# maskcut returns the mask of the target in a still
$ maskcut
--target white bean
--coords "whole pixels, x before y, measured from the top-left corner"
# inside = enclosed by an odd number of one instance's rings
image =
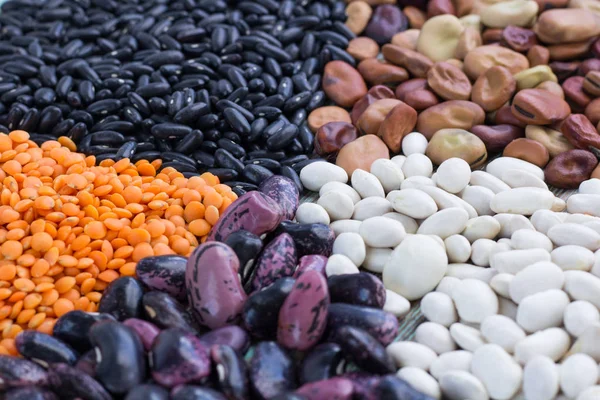
[[[440,354],[456,350],[456,346],[447,328],[440,324],[433,322],[424,322],[418,326],[415,332],[415,341],[424,345],[435,351],[438,354]]]
[[[573,194],[568,198],[567,203],[567,211],[570,213],[583,213],[598,217],[600,214],[600,194]]]
[[[471,253],[471,245],[467,239],[464,236],[457,234],[447,237],[444,242],[449,261],[452,263],[463,263],[469,260]]]
[[[366,256],[366,248],[363,239],[360,234],[348,232],[349,233],[343,233],[336,237],[335,241],[334,241],[332,253],[335,254],[341,254],[347,257],[358,267],[362,265]]]
[[[436,182],[439,187],[451,193],[457,193],[463,190],[469,183],[471,176],[471,168],[467,162],[460,158],[451,158],[441,163],[436,172]]]
[[[497,193],[492,200],[489,207],[496,213],[508,213],[524,215],[531,215],[536,211],[542,209],[551,209],[554,202],[554,194],[546,189],[528,187],[520,187]]]
[[[349,258],[344,255],[340,254],[335,254],[330,256],[327,262],[325,270],[327,276],[328,276],[359,273],[357,266]]]
[[[523,160],[515,158],[509,157],[499,157],[489,163],[486,167],[486,171],[491,174],[500,179],[505,171],[513,169],[519,169],[527,171],[531,173],[537,177],[542,180],[544,179],[544,171],[539,167],[533,164]]]
[[[531,264],[541,261],[550,261],[551,258],[550,253],[542,249],[527,249],[523,250],[513,250],[497,253],[490,257],[490,266],[501,273],[505,273],[516,274]]]
[[[392,213],[387,213],[382,216],[384,217],[394,219],[402,224],[407,234],[412,234],[417,233],[418,225],[414,218],[408,216],[400,213],[394,212],[390,212]]]
[[[415,389],[424,394],[434,399],[441,399],[441,391],[438,382],[430,375],[422,369],[414,367],[405,367],[398,370],[397,376],[404,380]]]
[[[533,174],[527,171],[516,169],[511,169],[513,170],[508,170],[503,173],[501,179],[512,188],[525,187],[534,187],[543,189],[548,190],[548,186],[544,181]]]
[[[430,159],[423,154],[415,153],[408,156],[407,157],[404,163],[401,167],[405,177],[408,178],[414,176],[420,176],[431,177],[433,170],[433,165]]]
[[[534,332],[553,327],[557,327],[562,325],[564,311],[569,302],[569,298],[566,293],[561,290],[555,289],[545,290],[526,297],[519,303],[517,314],[517,323],[528,332]]]
[[[403,137],[402,142],[402,152],[407,156],[417,153],[420,154],[425,154],[428,142],[426,137],[422,134],[418,132],[412,132]]]
[[[361,169],[356,169],[353,173],[351,178],[351,182],[352,186],[359,194],[362,198],[375,197],[385,197],[384,189],[381,183],[376,176],[368,172]]]
[[[452,293],[452,298],[455,304],[459,317],[468,322],[480,323],[488,316],[497,314],[498,310],[498,300],[496,295],[487,283],[474,279],[464,279],[455,287]]]
[[[479,347],[485,344],[487,342],[479,330],[461,323],[455,323],[450,326],[450,332],[452,337],[459,347],[465,350],[473,352]]]
[[[429,195],[418,189],[405,189],[398,191],[393,191],[388,194],[387,198],[395,211],[413,218],[420,219],[424,219],[432,215],[437,212],[438,208],[434,200]]]
[[[463,231],[469,218],[468,213],[462,208],[448,208],[439,211],[423,221],[417,231],[418,234],[431,234],[436,235],[443,239]]]
[[[590,271],[595,261],[594,253],[590,250],[584,247],[573,245],[566,245],[554,249],[551,253],[552,262],[559,266],[562,270],[575,270]]]
[[[483,267],[489,266],[489,259],[492,249],[499,245],[492,240],[488,239],[477,239],[472,245],[471,259],[474,264]],[[510,248],[506,249],[510,251]]]
[[[371,217],[380,216],[392,211],[392,206],[389,201],[383,198],[379,197],[369,197],[358,202],[354,207],[354,212],[352,215],[352,219],[362,221],[366,219]]]
[[[440,292],[445,294],[449,296],[451,296],[453,288],[461,281],[458,278],[445,276],[440,282],[436,288],[436,292]]]
[[[514,279],[514,275],[505,273],[495,275],[489,282],[491,288],[495,291],[495,293],[501,296],[506,298],[510,298],[509,290],[510,282]]]
[[[340,192],[331,191],[326,193],[318,199],[317,204],[324,208],[327,212],[331,220],[332,221],[348,219],[352,216],[355,208],[355,206],[350,197],[345,194]]]
[[[511,356],[501,347],[495,344],[487,344],[480,347],[474,352],[471,365],[471,370],[474,376],[480,379],[493,399],[511,399],[517,392],[521,386],[523,372],[521,366],[513,360]]]
[[[508,352],[513,354],[515,346],[518,342],[526,337],[524,330],[512,319],[503,315],[492,315],[484,319],[480,327],[482,335],[487,341],[498,345]]]
[[[316,192],[320,190],[322,186],[329,182],[336,181],[343,183],[348,182],[348,175],[344,169],[334,164],[324,161],[319,161],[308,164],[300,172],[299,177],[304,187],[309,190]]]
[[[564,310],[564,319],[563,319],[565,328],[569,333],[575,337],[579,337],[589,326],[600,322],[600,313],[596,307],[590,302],[582,300],[571,302]]]
[[[545,250],[552,253],[553,247],[552,241],[546,236],[542,233],[538,232],[528,229],[522,229],[514,232],[511,237],[511,246],[515,249],[523,249],[540,248]]]
[[[392,254],[392,249],[366,247],[366,256],[362,266],[369,271],[377,273],[382,273],[386,264],[390,258]]]
[[[549,328],[530,335],[518,342],[515,346],[515,359],[522,365],[524,365],[536,356],[542,355],[548,357],[554,361],[558,361],[567,351],[570,345],[570,338],[567,332],[560,328]]]
[[[325,193],[333,191],[338,192],[345,194],[350,197],[354,204],[361,200],[360,195],[349,185],[341,182],[333,181],[334,182],[329,182],[322,186],[319,192],[319,196],[323,196]]]
[[[452,370],[442,375],[440,379],[440,387],[444,395],[450,400],[490,400],[486,390],[486,389],[479,379],[470,373],[466,371]]]
[[[365,244],[371,247],[384,248],[395,247],[401,243],[406,236],[406,232],[403,225],[398,221],[381,216],[366,219],[362,223],[359,232]]]
[[[514,232],[520,229],[525,229],[536,230],[532,224],[529,219],[522,215],[503,213],[494,215],[494,218],[501,224],[501,229],[499,235],[500,238],[510,238]]]
[[[490,207],[490,203],[495,194],[493,191],[486,187],[482,186],[468,186],[462,191],[461,198],[473,207],[474,207],[478,215],[493,215],[494,213]]]
[[[474,279],[479,280],[488,284],[494,276],[499,272],[491,268],[486,268],[465,263],[453,263],[448,265],[448,268],[446,272],[446,276],[456,277],[462,280],[465,279]]]
[[[391,313],[397,317],[402,317],[406,315],[410,310],[411,306],[409,301],[395,292],[386,289],[386,298],[383,310]]]
[[[426,294],[422,299],[420,305],[421,311],[423,314],[429,321],[437,323],[447,327],[458,321],[457,313],[453,302],[450,296],[443,292],[436,291]]]
[[[483,171],[473,171],[471,174],[470,185],[475,186],[484,187],[490,190],[495,194],[512,189],[499,178],[487,172]]]
[[[593,178],[582,182],[579,186],[578,191],[579,194],[600,194],[600,179]]]
[[[401,168],[395,163],[390,160],[384,159],[378,159],[371,164],[370,173],[377,177],[384,189],[386,193],[395,190],[399,189],[404,179],[404,175]]]
[[[418,188],[422,186],[430,186],[435,187],[436,185],[434,181],[431,178],[423,176],[413,176],[405,179],[402,183],[400,187],[402,190],[410,188]]]
[[[438,381],[447,372],[459,370],[462,371],[470,371],[470,367],[472,358],[472,353],[464,350],[456,350],[448,353],[440,354],[436,360],[434,360],[430,367],[430,372]]]
[[[433,361],[437,358],[437,354],[428,347],[419,343],[408,341],[400,341],[398,342],[394,342],[387,346],[386,351],[388,355],[392,358],[398,367],[416,367],[427,371]]]
[[[584,300],[588,301],[598,308],[600,308],[600,278],[597,277],[587,272],[571,270],[564,272],[565,278],[564,290],[575,300]]]
[[[523,381],[523,390],[527,400],[554,400],[559,390],[559,375],[557,366],[551,359],[545,356],[535,356],[527,362],[524,368]]]
[[[316,223],[321,223],[326,225],[330,225],[330,218],[326,210],[321,206],[317,204],[313,203],[305,202],[300,205],[297,210],[295,217],[297,222],[305,224]]]
[[[568,215],[569,214],[563,213],[558,213],[553,211],[547,210],[537,210],[531,217],[531,222],[536,230],[544,234],[547,234],[548,230],[555,225],[563,223]]]
[[[556,225],[549,229],[547,234],[556,246],[573,245],[577,245],[588,248],[590,250],[594,251],[600,249],[600,234],[585,226],[571,223],[564,223]]]
[[[459,197],[453,194],[447,192],[437,187],[426,186],[422,186],[418,188],[418,189],[426,193],[433,198],[439,209],[443,209],[456,207],[461,208],[468,212],[469,218],[473,218],[477,216],[477,212],[470,204],[463,200]]]
[[[565,281],[565,276],[562,270],[556,265],[551,262],[541,261],[529,265],[522,270],[518,272],[510,282],[509,287],[510,298],[518,305],[525,297],[541,292],[552,289],[562,289]]]
[[[404,155],[398,155],[391,158],[392,163],[393,162],[398,166],[401,168],[406,160],[407,157]]]
[[[500,223],[494,217],[487,215],[476,217],[468,220],[462,233],[463,236],[468,239],[468,241],[472,243],[479,239],[485,238],[486,239],[493,239],[497,236],[501,229]]]
[[[575,354],[568,357],[561,365],[559,371],[561,391],[567,396],[573,398],[577,397],[581,392],[597,383],[598,379],[598,367],[595,361],[589,356],[585,354]]]
[[[335,221],[330,224],[330,228],[332,229],[336,236],[342,233],[347,232],[351,232],[358,233],[360,226],[362,222],[349,219],[339,220]]]

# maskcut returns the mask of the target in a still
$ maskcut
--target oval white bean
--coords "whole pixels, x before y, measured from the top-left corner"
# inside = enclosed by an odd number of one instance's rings
[[[326,225],[330,225],[330,218],[327,212],[323,207],[318,204],[306,202],[300,205],[297,210],[295,217],[297,222],[305,224],[317,223],[321,223]]]
[[[490,203],[495,194],[493,191],[486,187],[482,186],[467,186],[462,193],[461,198],[473,207],[474,207],[478,215],[493,215],[494,213],[490,207]]]
[[[376,176],[368,172],[361,169],[356,169],[353,173],[351,178],[351,182],[352,186],[359,194],[362,198],[375,197],[385,197],[384,189],[381,183]]]
[[[584,247],[573,245],[566,245],[554,249],[551,253],[552,262],[559,266],[563,270],[575,270],[590,271],[595,261],[594,253],[590,250]]]
[[[405,178],[401,168],[395,163],[390,160],[384,159],[378,159],[371,164],[370,171],[380,182],[387,194],[389,191],[400,189],[400,187]]]
[[[415,332],[415,341],[424,345],[435,351],[437,354],[441,354],[456,350],[456,346],[447,328],[440,324],[433,322],[424,322],[418,326]]]
[[[451,158],[441,163],[437,170],[435,180],[438,186],[450,193],[457,193],[463,190],[469,183],[471,176],[471,169],[468,163],[464,160],[460,158]]]
[[[389,201],[383,198],[379,197],[370,197],[362,200],[357,203],[354,207],[354,212],[352,215],[352,219],[362,221],[369,218],[382,215],[392,211],[392,206]]]
[[[437,323],[447,327],[458,321],[458,316],[453,302],[450,296],[445,293],[438,291],[427,293],[422,299],[420,305],[422,314],[430,321]]]
[[[355,209],[355,206],[350,197],[340,192],[331,191],[326,193],[318,199],[317,204],[324,208],[327,212],[331,220],[332,221],[348,219],[352,216]]]
[[[390,212],[392,213],[387,213],[383,215],[383,217],[390,218],[399,222],[402,224],[407,234],[412,234],[417,233],[418,225],[414,218],[408,216],[400,213],[394,212]]]
[[[438,208],[434,200],[429,195],[418,189],[404,189],[399,191],[393,191],[388,194],[387,198],[396,212],[418,219],[424,219],[432,215],[437,212]]]
[[[463,263],[469,260],[471,253],[471,245],[468,240],[464,236],[457,234],[447,237],[444,242],[449,261],[452,263]]]
[[[344,169],[334,164],[323,161],[319,161],[308,164],[301,170],[299,176],[302,183],[305,188],[312,191],[319,191],[324,184],[333,181],[344,183],[348,182],[348,175]]]
[[[320,188],[319,192],[319,196],[323,196],[325,193],[333,191],[338,192],[345,194],[350,197],[354,204],[361,200],[359,193],[349,185],[341,182],[333,181],[327,183]]]
[[[414,176],[420,176],[431,177],[433,170],[433,165],[431,161],[428,157],[423,154],[415,153],[408,156],[405,161],[401,167],[405,177],[408,178]]]
[[[341,254],[347,257],[358,267],[362,265],[366,256],[366,250],[365,243],[360,235],[356,233],[349,233],[343,233],[336,237],[335,241],[334,241],[332,253],[335,254]]]
[[[531,215],[536,211],[542,209],[551,209],[554,202],[554,197],[553,193],[545,189],[529,187],[522,187],[508,190],[496,194],[490,204],[490,208],[497,213],[508,213],[524,215]]]

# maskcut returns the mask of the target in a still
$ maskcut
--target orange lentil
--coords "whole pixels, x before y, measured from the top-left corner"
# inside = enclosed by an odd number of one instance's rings
[[[134,276],[137,261],[147,256],[171,254],[188,255],[207,235],[227,206],[237,198],[228,186],[220,184],[218,177],[208,173],[188,179],[173,168],[165,168],[159,173],[163,161],[139,161],[133,165],[127,158],[117,161],[105,160],[97,166],[95,157],[75,153],[76,145],[71,139],[64,137],[38,145],[31,141],[27,132],[16,130],[6,134],[0,133],[0,331],[4,340],[0,341],[0,353],[16,353],[13,338],[24,329],[34,329],[50,334],[57,318],[71,310],[97,311],[102,292],[110,283],[121,276]]]

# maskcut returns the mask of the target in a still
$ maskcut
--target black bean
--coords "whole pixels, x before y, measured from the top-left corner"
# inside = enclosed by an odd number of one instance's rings
[[[273,175],[273,172],[264,167],[257,165],[250,164],[245,166],[243,170],[242,175],[247,181],[252,183],[258,185],[266,179]]]
[[[116,159],[119,160],[123,158],[131,158],[135,152],[137,147],[137,143],[134,141],[131,141],[124,143],[119,149],[116,154]]]
[[[281,175],[286,177],[292,180],[298,189],[301,194],[303,190],[303,186],[298,175],[294,169],[292,167],[288,166],[282,166],[279,172]]]
[[[211,173],[219,178],[221,182],[225,182],[236,179],[239,175],[237,171],[233,169],[221,168],[210,168],[207,172]]]
[[[57,123],[59,123],[62,116],[62,111],[58,107],[52,106],[48,106],[42,111],[40,119],[38,126],[38,133],[50,133]]]
[[[210,168],[215,166],[215,160],[213,155],[205,152],[203,151],[195,151],[193,154],[194,159],[198,162],[199,166],[203,168]]]
[[[267,158],[256,158],[254,159],[245,161],[244,163],[247,164],[252,164],[261,166],[270,170],[275,173],[277,173],[281,170],[281,165],[278,161]]]
[[[197,121],[200,116],[205,115],[209,113],[209,109],[206,103],[195,103],[183,108],[174,115],[173,120],[178,123],[185,124],[191,124]]]
[[[243,116],[241,112],[236,109],[232,107],[227,107],[223,112],[224,117],[231,127],[231,128],[240,133],[245,135],[250,133],[251,127],[247,119]]]
[[[246,153],[246,152],[242,146],[229,139],[225,138],[222,138],[217,141],[218,146],[230,152],[233,156],[237,158],[241,158],[245,157]]]
[[[190,154],[203,142],[204,138],[202,131],[198,130],[193,130],[188,134],[181,139],[175,148],[175,150],[183,154]],[[203,104],[202,102],[198,104]]]
[[[18,129],[27,131],[28,132],[33,132],[37,130],[37,126],[40,119],[40,114],[38,110],[34,108],[30,108],[24,115],[18,125]]]
[[[132,159],[132,162],[136,162],[140,160],[145,160],[152,161],[156,159],[159,159],[161,155],[161,152],[157,151],[146,151],[142,152],[139,152],[134,155]]]
[[[163,138],[183,137],[191,132],[193,130],[189,127],[184,125],[172,123],[161,123],[153,126],[151,130],[152,135],[158,138],[165,139]]]

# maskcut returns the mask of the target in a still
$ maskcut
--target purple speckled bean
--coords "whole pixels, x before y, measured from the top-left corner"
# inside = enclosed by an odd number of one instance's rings
[[[65,364],[53,364],[49,371],[50,383],[51,388],[57,393],[60,393],[62,399],[77,399],[79,398],[89,400],[109,400],[113,398],[102,385],[92,377],[85,373]]]
[[[306,350],[314,346],[320,339],[326,327],[327,311],[329,304],[329,297],[326,279],[318,271],[307,271],[298,278],[280,310],[278,322],[277,339],[280,344],[289,349]]]
[[[305,272],[309,270],[315,270],[325,276],[325,269],[327,262],[328,258],[324,256],[320,255],[307,255],[299,258],[299,264],[295,272],[293,277],[297,278]]]
[[[207,241],[224,241],[231,233],[242,229],[255,234],[259,236],[267,232],[274,230],[284,218],[281,208],[274,199],[259,191],[253,191],[247,193],[240,197],[227,208],[209,234]]]
[[[319,223],[309,224],[301,224],[289,221],[283,221],[273,234],[275,236],[284,233],[288,233],[293,239],[296,246],[298,257],[309,255],[322,255],[328,257],[331,255],[332,250],[335,239],[335,235],[328,225]]]
[[[183,302],[186,298],[185,277],[187,258],[176,255],[163,255],[157,256],[145,257],[136,264],[136,275],[140,281],[152,290],[158,290],[169,294],[178,300]]]
[[[93,378],[95,375],[95,370],[97,365],[96,354],[95,350],[90,350],[81,356],[75,365],[75,368],[80,371],[84,372]]]
[[[345,378],[337,377],[316,382],[307,383],[296,390],[296,393],[300,394],[311,400],[321,400],[325,399],[330,400],[351,400],[353,395],[354,389],[352,381]]]
[[[348,379],[352,382],[354,391],[354,399],[359,400],[382,400],[376,395],[375,390],[381,379],[381,376],[375,376],[361,372],[348,372],[339,376]]]
[[[196,336],[178,328],[171,328],[163,331],[159,334],[155,341],[150,354],[152,362],[152,376],[161,386],[171,387],[192,382],[196,382],[206,377],[210,374],[210,364],[209,350]]]
[[[160,329],[153,324],[149,322],[139,319],[135,318],[131,318],[124,321],[123,324],[127,326],[133,330],[139,337],[146,351],[149,351],[155,339],[160,333]]]
[[[58,400],[58,396],[52,392],[42,388],[32,386],[28,387],[16,388],[6,393],[2,399],[5,400]]]
[[[250,289],[252,292],[268,286],[280,278],[292,276],[297,264],[297,256],[296,247],[293,239],[288,233],[283,233],[274,238],[264,249],[257,259],[255,269],[250,284]]]
[[[242,354],[244,354],[248,349],[250,345],[250,341],[248,333],[243,329],[235,325],[231,325],[213,330],[201,336],[200,339],[208,348],[214,345],[226,345],[231,347]]]
[[[33,385],[38,385],[42,386],[46,384],[48,380],[48,374],[42,367],[35,363],[24,359],[8,356],[0,355],[0,391],[11,387],[15,387]]]
[[[294,217],[299,204],[299,193],[298,189],[292,180],[286,177],[279,175],[273,175],[262,182],[259,187],[259,191],[270,197],[278,203],[282,210],[285,219],[292,220]]]
[[[188,260],[186,275],[186,286],[188,290],[188,300],[194,311],[194,315],[199,323],[213,329],[236,323],[247,296],[242,287],[238,273],[239,269],[239,261],[234,251],[227,245],[217,242],[208,242],[198,246]]]
[[[340,303],[333,303],[329,305],[328,314],[328,329],[330,333],[337,328],[344,325],[349,325],[363,329],[375,338],[381,343],[386,346],[392,342],[397,335],[398,327],[398,320],[393,314],[376,308]]]
[[[391,356],[387,354],[385,347],[366,331],[358,328],[346,325],[338,328],[332,335],[331,340],[339,344],[346,355],[358,366],[365,371],[378,374],[392,373],[396,371],[396,366]]]
[[[328,278],[328,285],[332,302],[352,304],[379,308],[383,308],[386,298],[386,293],[385,288],[381,280],[377,277],[369,273],[362,272],[357,274],[351,274],[333,275]]]

